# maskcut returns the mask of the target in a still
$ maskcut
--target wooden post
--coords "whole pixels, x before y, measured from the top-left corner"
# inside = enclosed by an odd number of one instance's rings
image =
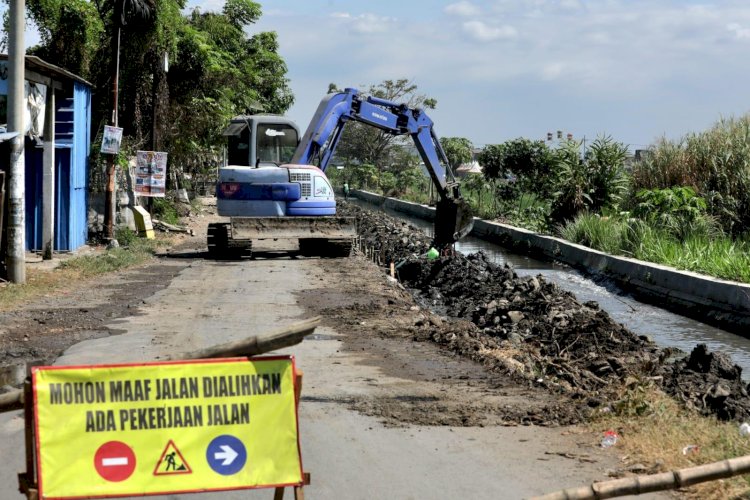
[[[3,230],[5,199],[5,172],[0,171],[0,257],[2,257],[3,239]]]
[[[298,486],[294,486],[294,494],[295,500],[304,500],[304,486],[310,484],[311,478],[310,473],[303,472],[303,484]],[[301,396],[302,383],[303,379],[303,371],[297,370],[295,377],[295,401],[298,409]],[[274,494],[274,500],[283,500],[284,494],[284,487],[276,487]]]
[[[44,260],[50,260],[53,256],[55,234],[54,230],[55,222],[54,217],[55,209],[55,110],[56,106],[55,97],[55,83],[52,79],[47,88],[45,120],[43,136],[44,140],[43,151],[43,191],[42,214],[42,255]]]
[[[750,455],[678,470],[650,475],[630,477],[595,483],[591,485],[571,488],[532,498],[532,500],[597,500],[629,495],[637,495],[652,492],[687,487],[703,482],[712,481],[750,473]]]
[[[18,474],[19,486],[19,491],[26,496],[28,500],[38,500],[38,488],[35,465],[34,420],[33,392],[32,387],[31,377],[28,377],[24,383],[23,398],[27,404],[24,405],[25,435],[26,467],[26,471]]]

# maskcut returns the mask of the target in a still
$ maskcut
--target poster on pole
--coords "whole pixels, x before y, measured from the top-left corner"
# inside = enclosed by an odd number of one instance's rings
[[[140,196],[161,197],[165,197],[166,185],[167,152],[143,151],[137,151],[136,157],[135,188],[135,193]]]
[[[122,128],[105,125],[100,152],[104,154],[115,154],[119,153],[122,138],[123,130]]]

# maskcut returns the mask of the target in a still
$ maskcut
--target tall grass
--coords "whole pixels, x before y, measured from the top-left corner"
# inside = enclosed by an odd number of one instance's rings
[[[627,223],[621,220],[601,217],[596,214],[584,213],[579,215],[571,222],[559,229],[560,236],[569,241],[612,254],[622,254],[628,228]]]
[[[645,159],[633,167],[633,190],[645,189],[668,188],[674,186],[692,186],[708,203],[710,213],[718,219],[724,230],[731,234],[740,234],[750,229],[750,114],[739,118],[722,119],[707,131],[687,135],[678,141],[659,140],[650,150]]]
[[[729,237],[708,235],[700,228],[691,233],[684,234],[682,240],[664,229],[652,225],[639,219],[605,218],[586,213],[578,216],[572,222],[558,229],[559,235],[569,241],[587,246],[610,254],[627,256],[646,261],[729,280],[750,283],[750,243],[746,239],[734,240]]]

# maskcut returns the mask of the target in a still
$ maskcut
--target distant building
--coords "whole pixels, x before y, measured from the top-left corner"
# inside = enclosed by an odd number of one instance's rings
[[[483,170],[478,161],[470,161],[472,162],[461,164],[456,170],[455,175],[459,178],[463,178],[469,175],[474,174],[482,174]]]

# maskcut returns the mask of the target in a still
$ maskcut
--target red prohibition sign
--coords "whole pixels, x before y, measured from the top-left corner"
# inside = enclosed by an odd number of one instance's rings
[[[118,482],[128,479],[134,471],[136,464],[136,458],[134,453],[130,447],[124,443],[117,441],[109,441],[100,446],[96,452],[94,458],[94,465],[99,475],[107,481]]]

